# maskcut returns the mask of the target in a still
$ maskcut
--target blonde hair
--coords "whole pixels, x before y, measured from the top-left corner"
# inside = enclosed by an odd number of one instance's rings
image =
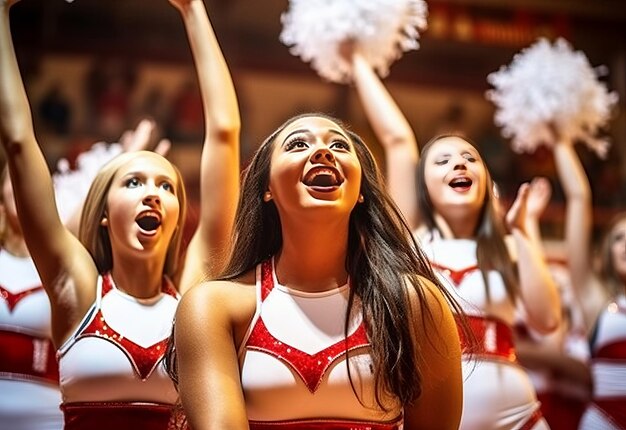
[[[107,228],[101,225],[101,221],[106,214],[108,194],[115,176],[121,167],[132,161],[145,155],[147,151],[139,151],[120,154],[100,169],[92,183],[84,203],[80,221],[78,238],[91,254],[99,273],[105,273],[111,270],[113,266],[111,244]],[[169,244],[163,273],[173,280],[178,280],[183,228],[186,216],[186,194],[182,176],[177,168],[171,162],[177,178],[176,193],[179,202],[180,210],[176,228]],[[157,156],[159,154],[147,152]]]

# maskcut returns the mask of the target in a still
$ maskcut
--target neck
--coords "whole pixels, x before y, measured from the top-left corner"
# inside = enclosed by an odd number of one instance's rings
[[[24,258],[29,257],[30,254],[23,236],[19,233],[15,232],[12,228],[7,228],[6,230],[4,239],[2,244],[2,248],[12,255],[16,257]]]
[[[348,217],[338,217],[337,220],[330,220],[326,218],[322,220],[301,219],[282,222],[283,246],[275,261],[276,276],[280,283],[294,289],[311,292],[317,292],[329,290],[343,285],[347,282],[348,274],[346,268],[346,261],[348,238]]]
[[[476,228],[478,221],[478,213],[467,214],[469,212],[465,211],[450,211],[444,216],[438,213],[435,214],[435,221],[443,237],[447,239],[473,239],[476,235]]]
[[[156,296],[161,290],[164,265],[164,257],[157,262],[156,259],[134,258],[125,257],[116,259],[114,255],[114,262],[111,274],[117,288],[134,297],[139,298],[150,298]]]

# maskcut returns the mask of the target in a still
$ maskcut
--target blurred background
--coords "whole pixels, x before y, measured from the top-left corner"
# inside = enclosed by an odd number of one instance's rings
[[[597,231],[618,211],[626,209],[626,0],[429,0],[429,28],[422,36],[420,50],[407,53],[393,65],[385,82],[423,143],[444,127],[461,129],[478,143],[505,200],[510,201],[520,183],[540,174],[549,178],[555,187],[553,200],[541,226],[547,238],[562,236],[563,207],[550,151],[540,150],[531,155],[514,154],[493,123],[494,106],[485,99],[486,76],[512,60],[514,54],[540,37],[568,39],[574,49],[584,51],[593,67],[604,65],[610,72],[602,78],[610,90],[619,93],[620,100],[606,133],[613,143],[607,160],[600,160],[582,144],[578,148],[592,183]],[[61,156],[70,159],[96,141],[116,142],[124,130],[134,127],[142,116],[152,117],[158,124],[160,137],[169,137],[174,143],[169,158],[182,169],[193,202],[197,202],[197,173],[203,131],[201,101],[186,37],[179,13],[165,0],[76,0],[70,4],[62,0],[23,0],[11,9],[11,19],[16,49],[32,107],[37,135],[53,168]],[[323,81],[309,66],[290,54],[288,48],[279,42],[281,13],[288,9],[288,0],[204,0],[235,81],[242,115],[242,154],[244,163],[266,135],[292,114],[302,111],[325,111],[343,119],[367,140],[383,166],[384,160],[352,88]]]

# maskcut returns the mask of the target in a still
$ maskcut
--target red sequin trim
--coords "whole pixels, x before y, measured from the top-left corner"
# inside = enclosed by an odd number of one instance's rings
[[[148,347],[143,347],[130,340],[111,328],[106,322],[101,310],[100,309],[90,323],[76,339],[93,336],[101,338],[112,343],[122,350],[133,366],[134,370],[142,380],[146,380],[152,373],[163,357],[168,343],[168,337]],[[103,275],[102,298],[113,289],[113,283],[109,274]],[[176,292],[173,288],[168,280],[164,278],[162,289],[164,293],[177,297]]]
[[[315,354],[311,355],[296,348],[283,343],[272,335],[267,329],[262,319],[259,317],[246,345],[248,349],[261,351],[276,357],[290,366],[301,378],[311,393],[315,392],[319,386],[326,372],[333,362],[345,353],[358,348],[369,346],[365,329],[363,324],[359,325],[358,329],[345,340],[334,344]]]
[[[43,286],[34,287],[30,289],[22,291],[16,294],[14,294],[9,291],[2,286],[0,286],[0,297],[6,300],[9,311],[12,312],[15,307],[18,303],[20,301],[26,297],[38,291],[43,290]]]
[[[299,375],[311,393],[317,390],[326,372],[333,362],[346,353],[355,349],[370,346],[364,324],[360,324],[356,331],[346,338],[312,355],[284,343],[272,335],[268,330],[261,317],[259,317],[246,344],[247,349],[260,351],[273,356],[284,362]],[[261,296],[263,301],[268,296],[274,286],[271,261],[267,261],[262,264]]]
[[[459,287],[464,278],[470,273],[480,269],[476,265],[464,268],[465,269],[455,270],[437,263],[431,261],[430,263],[432,267],[436,269],[446,276],[450,278],[456,287]]]

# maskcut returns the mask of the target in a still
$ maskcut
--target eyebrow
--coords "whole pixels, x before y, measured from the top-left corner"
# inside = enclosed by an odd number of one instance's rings
[[[297,129],[288,134],[283,140],[282,144],[280,145],[282,146],[287,142],[290,140],[291,136],[302,133],[302,134],[306,134],[308,135],[312,134],[311,130],[309,129]],[[326,134],[335,134],[340,136],[344,138],[345,139],[349,139],[343,132],[337,129],[329,129]]]
[[[148,175],[143,171],[139,170],[137,171],[132,171],[128,172],[125,174],[120,176],[120,179],[123,179],[135,177],[145,178]],[[159,173],[155,174],[155,176],[158,180],[161,180],[165,179],[173,182],[177,182],[177,178],[174,174],[174,176],[170,176],[169,174],[164,174]]]
[[[461,152],[460,151],[460,155],[470,155],[476,157],[478,157],[478,153],[470,150],[465,150]],[[449,152],[445,152],[445,153],[436,154],[437,157],[450,157],[453,155]]]

